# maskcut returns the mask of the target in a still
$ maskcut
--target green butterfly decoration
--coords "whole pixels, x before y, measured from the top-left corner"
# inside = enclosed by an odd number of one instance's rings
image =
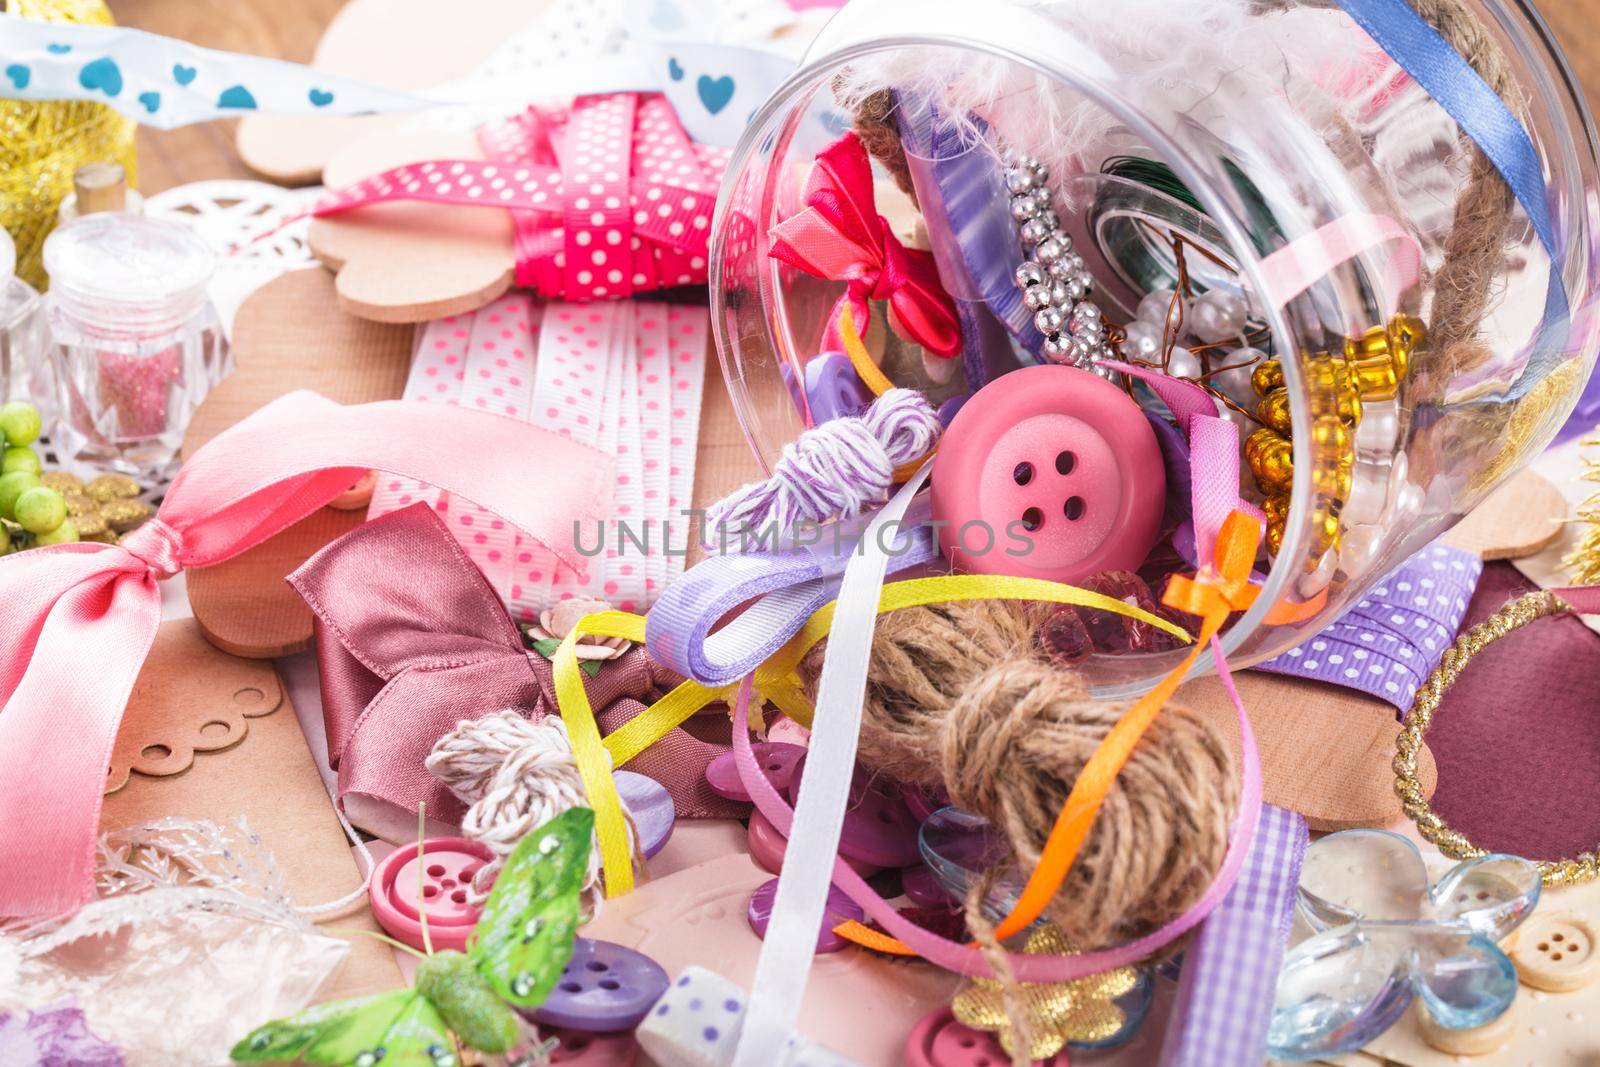
[[[514,1047],[520,1035],[516,1008],[537,1008],[554,987],[572,953],[579,919],[580,891],[588,868],[594,817],[589,808],[572,808],[526,836],[508,858],[474,928],[465,953],[447,950],[425,956],[418,965],[414,988],[312,1007],[288,1019],[272,1021],[251,1032],[230,1051],[233,1061],[246,1063],[290,1061],[345,1067],[441,1067],[458,1067],[460,1059],[452,1033],[465,1045],[485,1053],[503,1053]]]

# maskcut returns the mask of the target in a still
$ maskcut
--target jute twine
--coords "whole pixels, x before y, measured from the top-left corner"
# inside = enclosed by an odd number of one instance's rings
[[[1021,874],[1031,870],[1078,773],[1129,705],[1093,700],[1079,675],[1045,661],[1032,636],[1048,609],[986,599],[904,609],[881,617],[874,640],[859,750],[864,765],[901,781],[947,789],[955,806],[982,815],[1006,834]],[[1117,779],[1070,874],[1047,913],[1072,943],[1090,951],[1139,936],[1178,916],[1200,896],[1221,864],[1238,799],[1237,773],[1231,746],[1217,728],[1182,707],[1169,706],[1152,726]],[[820,645],[801,666],[802,676],[814,693],[824,652]]]

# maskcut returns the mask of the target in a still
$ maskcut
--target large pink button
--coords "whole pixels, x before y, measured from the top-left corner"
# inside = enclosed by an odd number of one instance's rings
[[[416,843],[401,847],[384,859],[374,870],[368,892],[374,913],[383,928],[397,939],[417,949],[425,948],[420,915],[426,914],[429,937],[435,949],[463,949],[480,913],[468,901],[468,891],[474,874],[494,856],[486,846],[461,838],[433,838],[425,840],[420,863]]]
[[[932,506],[942,549],[959,567],[969,572],[1013,575],[1072,582],[1109,570],[1137,570],[1155,543],[1165,502],[1165,474],[1160,447],[1140,408],[1117,387],[1087,371],[1061,366],[1035,366],[1005,374],[980,390],[959,411],[941,440],[932,471]]]

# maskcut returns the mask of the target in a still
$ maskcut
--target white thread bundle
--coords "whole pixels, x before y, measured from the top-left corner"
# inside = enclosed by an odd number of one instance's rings
[[[896,469],[924,458],[932,451],[943,429],[936,412],[918,391],[895,388],[881,394],[860,416],[835,418],[806,431],[785,447],[768,480],[748,484],[707,509],[706,529],[762,531],[770,522],[781,532],[791,532],[803,523],[820,523],[836,517],[850,519],[887,498]]]
[[[456,729],[440,738],[424,765],[469,807],[460,827],[465,836],[488,847],[496,858],[476,872],[468,895],[472,903],[481,906],[505,860],[527,834],[568,809],[589,804],[563,721],[552,715],[534,723],[510,708],[470,721],[458,722]],[[586,908],[592,911],[599,901],[601,867],[597,848],[592,848],[584,888]],[[634,815],[622,804],[630,852],[640,860]]]

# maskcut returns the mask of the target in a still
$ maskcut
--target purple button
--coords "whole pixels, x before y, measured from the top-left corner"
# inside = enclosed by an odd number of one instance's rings
[[[926,908],[948,908],[952,903],[952,899],[941,884],[935,874],[925,865],[920,863],[901,870],[901,884],[904,895],[916,906]]]
[[[933,812],[951,804],[948,795],[944,789],[931,790],[915,785],[902,783],[900,787],[902,797],[912,815],[919,823],[925,821]]]
[[[839,853],[847,859],[871,864],[878,867],[906,867],[918,862],[918,820],[913,816],[901,794],[899,786],[858,766],[854,773],[840,839]],[[789,788],[790,801],[797,801],[803,765],[795,769]]]
[[[835,952],[850,943],[834,932],[833,927],[847,921],[860,921],[865,913],[844,893],[835,886],[830,886],[825,908],[823,923],[819,933],[816,952],[821,953]],[[747,915],[752,929],[763,939],[767,929],[778,884],[778,879],[772,879],[761,886],[752,894]]]
[[[617,944],[579,937],[561,978],[544,1003],[530,1014],[534,1020],[544,1025],[594,1033],[609,1033],[633,1029],[667,988],[670,981],[665,971],[651,959],[632,949]]]
[[[787,843],[784,835],[757,809],[752,812],[747,831],[747,845],[750,856],[757,865],[774,874],[780,873]],[[878,866],[846,857],[845,862],[865,878],[880,870]]]
[[[751,745],[757,762],[768,779],[779,792],[785,792],[800,760],[805,756],[806,748],[797,745],[777,742],[759,742]],[[733,755],[731,751],[718,756],[707,766],[706,777],[709,787],[720,796],[737,801],[748,802],[752,799],[739,776]]]
[[[646,858],[652,857],[662,849],[672,834],[676,819],[675,806],[669,792],[657,781],[647,776],[623,770],[615,772],[614,778],[619,796],[633,817],[639,836],[641,849]]]
[[[869,406],[874,397],[861,381],[849,358],[841,352],[825,352],[814,357],[805,364],[805,380],[806,396],[813,422],[819,424],[835,418],[859,414]]]

